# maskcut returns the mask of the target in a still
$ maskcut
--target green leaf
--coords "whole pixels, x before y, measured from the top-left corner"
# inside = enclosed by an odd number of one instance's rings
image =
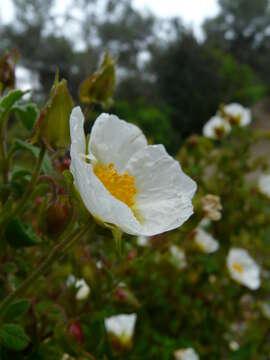
[[[25,127],[28,130],[32,130],[39,113],[39,111],[37,107],[34,103],[26,103],[28,104],[21,105],[17,105],[13,107],[13,109],[19,119]]]
[[[14,151],[22,149],[26,150],[32,153],[33,156],[37,159],[39,155],[40,149],[37,147],[33,145],[19,139],[15,139],[14,146]],[[42,164],[42,169],[45,173],[49,174],[53,173],[53,167],[50,159],[46,153],[45,155]]]
[[[12,90],[5,96],[0,100],[0,107],[2,111],[2,112],[6,113],[11,110],[11,109],[16,102],[23,97],[23,96],[26,92],[25,91],[17,90]]]
[[[22,222],[17,218],[12,218],[8,223],[5,230],[5,234],[7,242],[13,247],[16,248],[34,246],[40,243],[42,241],[41,240],[33,230],[31,226],[29,225],[24,226]]]
[[[24,330],[20,325],[10,324],[5,324],[0,327],[0,343],[4,346],[12,350],[18,351],[22,350],[27,346],[30,341],[29,337],[25,334]]]
[[[30,301],[26,299],[20,299],[13,302],[6,307],[3,312],[3,318],[9,321],[13,321],[13,320],[18,318],[25,314],[28,310],[30,305]]]

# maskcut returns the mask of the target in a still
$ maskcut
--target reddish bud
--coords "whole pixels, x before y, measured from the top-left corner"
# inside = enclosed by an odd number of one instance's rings
[[[83,345],[83,333],[79,322],[77,321],[76,321],[69,325],[68,330],[69,335],[73,338],[81,345]]]

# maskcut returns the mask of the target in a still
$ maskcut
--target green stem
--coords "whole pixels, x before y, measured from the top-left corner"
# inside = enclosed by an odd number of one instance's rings
[[[67,249],[72,245],[86,233],[90,228],[89,223],[83,227],[76,233],[66,237],[55,246],[51,251],[46,258],[34,272],[23,282],[21,284],[15,291],[7,296],[0,305],[0,312],[16,298],[27,290],[30,286],[34,284],[37,279],[42,275],[45,274],[50,265],[62,256],[66,249]]]
[[[12,215],[16,216],[20,214],[24,208],[25,204],[31,195],[32,192],[37,182],[40,172],[42,164],[43,159],[46,151],[45,147],[43,146],[40,150],[37,162],[31,179],[29,183],[23,196],[15,209]]]
[[[123,232],[117,228],[113,228],[115,229],[112,229],[112,233],[115,241],[117,253],[118,253],[119,258],[121,258],[123,257],[123,253],[122,238]]]

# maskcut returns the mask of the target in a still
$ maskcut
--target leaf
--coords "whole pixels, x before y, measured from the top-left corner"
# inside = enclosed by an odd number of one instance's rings
[[[8,223],[5,230],[5,234],[7,242],[13,247],[16,248],[34,246],[42,242],[41,241],[41,240],[33,230],[31,226],[30,225],[24,226],[22,222],[17,218],[12,218]]]
[[[18,351],[22,350],[27,346],[30,341],[29,337],[25,334],[24,330],[20,325],[10,324],[5,324],[0,327],[0,343],[4,346],[12,350]]]
[[[115,60],[111,59],[109,54],[106,52],[103,62],[98,70],[81,83],[79,91],[80,100],[82,103],[86,103],[90,105],[93,103],[99,104],[106,107],[112,102],[112,97],[115,85]]]
[[[30,301],[26,299],[20,299],[13,302],[6,307],[3,312],[3,318],[9,321],[13,321],[13,320],[18,318],[25,314],[28,310],[30,305]]]
[[[24,149],[27,150],[32,153],[32,154],[36,159],[38,158],[40,149],[37,147],[33,145],[19,139],[15,139],[14,146],[14,150]],[[45,154],[42,164],[42,169],[45,173],[49,174],[53,173],[53,167],[51,163],[51,161],[47,154]]]
[[[27,91],[16,90],[12,90],[5,96],[0,100],[0,107],[2,111],[2,112],[6,113],[11,110],[11,109],[16,102],[23,97],[23,96],[26,92]]]
[[[17,105],[13,107],[13,109],[15,112],[17,116],[27,130],[32,130],[39,113],[39,111],[37,107],[34,103],[26,103],[28,104],[21,105]]]

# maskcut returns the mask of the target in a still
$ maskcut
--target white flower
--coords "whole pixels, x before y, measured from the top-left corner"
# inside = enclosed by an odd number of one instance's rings
[[[235,351],[239,350],[240,346],[239,346],[238,342],[237,342],[233,340],[231,342],[230,340],[229,346],[230,350]]]
[[[259,189],[261,192],[269,197],[270,197],[270,174],[266,174],[268,175],[261,175],[260,179],[259,180]]]
[[[219,243],[215,240],[213,236],[202,228],[200,227],[199,226],[196,230],[195,239],[194,239],[196,243],[202,252],[207,253],[212,253],[216,252],[219,248]]]
[[[248,125],[251,121],[251,111],[247,108],[243,107],[241,104],[235,103],[230,103],[232,104],[225,105],[222,110],[219,114],[220,116],[222,112],[222,114],[228,122],[232,125],[237,125],[244,126]]]
[[[211,220],[216,221],[220,220],[222,215],[221,214],[222,206],[221,204],[220,197],[212,194],[206,194],[202,199],[202,208],[205,214],[205,217]]]
[[[75,296],[77,300],[82,300],[86,299],[89,295],[91,291],[90,287],[88,285],[83,278],[79,279],[75,279],[77,278],[72,274],[70,275],[69,275],[66,281],[66,284],[68,287],[73,286],[79,290],[76,292],[76,296]]]
[[[172,257],[172,260],[175,266],[180,269],[184,269],[187,265],[186,256],[184,251],[177,246],[175,245],[171,245],[169,249],[170,253]]]
[[[203,135],[206,137],[213,139],[219,139],[221,138],[231,131],[231,126],[221,117],[217,115],[213,117],[204,125],[203,130]]]
[[[252,290],[257,290],[260,286],[260,268],[245,249],[236,248],[232,248],[229,252],[227,259],[227,266],[231,276],[234,280],[238,282]]]
[[[133,336],[134,332],[137,315],[135,314],[122,314],[120,315],[116,315],[105,319],[105,326],[106,330],[108,333],[113,335],[118,338],[121,343],[126,344],[130,342]]]
[[[150,243],[151,237],[145,236],[141,236],[141,235],[137,237],[137,244],[140,246],[145,247],[150,245]]]
[[[79,191],[85,205],[92,215],[106,224],[115,226],[129,234],[150,236],[165,232],[181,226],[193,213],[193,208],[191,200],[196,190],[196,183],[183,172],[178,162],[168,155],[163,145],[148,145],[145,137],[138,127],[119,119],[115,115],[103,114],[98,117],[93,126],[88,146],[88,154],[86,154],[86,140],[83,128],[84,118],[80,108],[76,107],[72,112],[70,119],[71,145],[71,171],[73,175],[75,184]]]
[[[195,351],[195,350],[191,348],[186,348],[188,349],[182,349],[175,351],[174,356],[175,356],[175,360],[199,360],[199,356],[198,355]]]
[[[75,286],[78,290],[76,294],[76,299],[78,300],[82,300],[86,299],[89,295],[91,290],[87,283],[86,283],[84,279],[80,279],[76,281]]]

